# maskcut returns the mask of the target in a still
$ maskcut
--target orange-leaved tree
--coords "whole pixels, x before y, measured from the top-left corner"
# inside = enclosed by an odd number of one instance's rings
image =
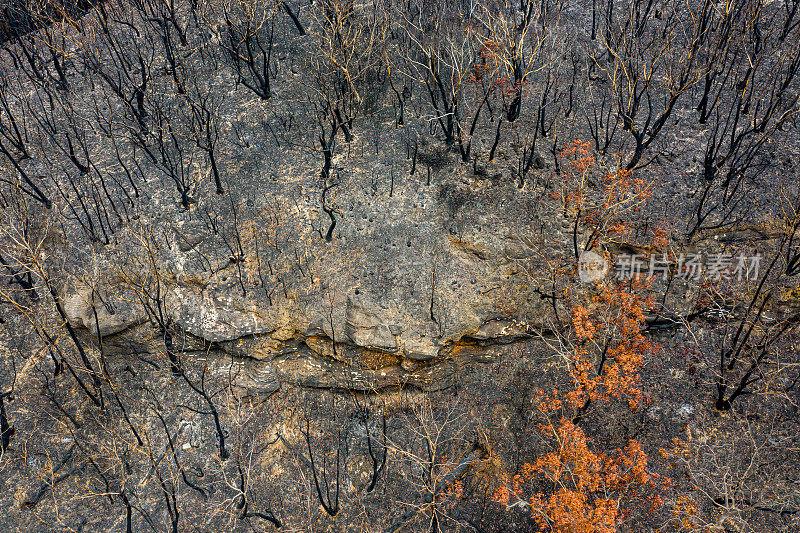
[[[625,168],[620,155],[611,161],[598,160],[591,149],[591,142],[576,140],[562,149],[559,155],[564,170],[560,175],[560,186],[551,194],[551,198],[557,202],[556,206],[573,225],[573,244],[576,257],[583,251],[590,250],[608,242],[614,242],[629,236],[632,227],[631,219],[652,194],[652,183]]]
[[[541,530],[563,533],[603,533],[615,531],[651,513],[652,508],[661,504],[654,487],[666,482],[648,468],[648,458],[640,443],[630,436],[624,421],[648,402],[640,387],[640,369],[660,347],[643,334],[646,315],[652,308],[649,281],[635,275],[623,285],[611,278],[584,285],[575,282],[575,270],[562,263],[552,276],[556,337],[541,337],[557,358],[558,375],[549,391],[538,390],[531,408],[537,421],[530,440],[542,443],[531,460],[523,463],[493,494],[497,503],[528,509]],[[620,160],[607,163],[596,158],[588,143],[577,140],[562,149],[561,185],[552,195],[556,208],[571,224],[575,261],[583,252],[594,249],[607,258],[606,244],[626,242],[633,236],[638,210],[651,195],[651,184],[624,168]],[[610,422],[616,418],[625,429],[615,433]],[[654,238],[653,246],[662,247]],[[596,441],[589,437],[589,427]]]
[[[647,401],[639,386],[639,371],[647,356],[658,351],[658,346],[642,334],[645,312],[650,303],[645,296],[645,283],[636,280],[624,289],[610,280],[582,292],[576,289],[566,296],[571,316],[571,328],[551,345],[558,353],[568,374],[567,385],[547,392],[540,390],[534,402],[538,423],[536,428],[547,449],[534,460],[526,463],[495,492],[494,500],[507,506],[525,503],[541,530],[565,533],[608,533],[616,531],[622,523],[633,521],[661,502],[653,489],[659,481],[658,475],[648,470],[648,458],[638,441],[625,436],[611,449],[602,449],[587,436],[582,426],[591,407],[595,419],[614,415],[614,409],[637,410]]]

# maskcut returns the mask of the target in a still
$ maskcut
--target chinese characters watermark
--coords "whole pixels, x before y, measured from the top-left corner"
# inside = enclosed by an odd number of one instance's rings
[[[717,282],[722,279],[753,280],[758,279],[758,273],[762,257],[758,254],[749,256],[742,253],[738,255],[728,254],[701,254],[697,253],[681,254],[677,257],[671,257],[666,254],[651,254],[647,256],[639,254],[619,254],[612,270],[607,262],[600,254],[589,251],[580,255],[578,266],[579,279],[585,283],[601,280],[611,270],[617,280],[630,280],[640,276],[667,279],[672,275],[680,279],[699,281],[703,277]]]

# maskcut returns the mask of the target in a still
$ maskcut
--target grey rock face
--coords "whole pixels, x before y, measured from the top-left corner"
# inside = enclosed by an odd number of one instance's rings
[[[523,338],[530,337],[531,333],[527,324],[514,320],[498,319],[494,319],[483,324],[476,332],[469,335],[470,338],[484,342],[510,343]]]
[[[68,320],[72,326],[89,330],[92,335],[103,337],[119,333],[144,321],[146,316],[142,308],[114,295],[104,294],[97,291],[93,292],[90,288],[83,287],[64,298],[63,305]]]
[[[298,157],[279,159],[272,171],[282,180],[241,179],[236,198],[201,198],[189,209],[173,213],[163,206],[130,231],[154,230],[155,250],[151,260],[141,246],[125,250],[117,269],[123,271],[130,256],[138,256],[144,277],[158,273],[165,312],[186,337],[228,359],[238,387],[260,392],[275,391],[282,382],[311,387],[370,390],[406,384],[429,390],[452,386],[462,365],[485,361],[487,349],[527,340],[531,330],[545,325],[552,309],[534,290],[551,293],[546,280],[533,279],[530,273],[570,249],[564,233],[572,227],[540,229],[541,221],[534,212],[538,197],[523,190],[465,176],[469,169],[453,163],[432,179],[398,179],[392,193],[369,191],[360,173],[351,173],[338,191],[337,229],[329,242],[322,238],[328,221],[313,193],[317,183],[305,177],[318,175],[318,161]],[[104,316],[103,334],[122,331],[129,321],[117,324]],[[92,318],[74,301],[74,320],[83,326]],[[388,167],[371,168],[371,175],[393,172]],[[117,344],[123,352],[130,343],[121,339]]]
[[[281,377],[274,367],[266,362],[247,360],[238,360],[228,359],[224,363],[219,365],[214,368],[214,374],[230,377],[233,386],[248,393],[257,394],[268,394],[277,391],[280,387],[281,381]]]
[[[198,223],[192,224],[182,223],[176,225],[173,229],[178,247],[181,252],[189,252],[195,248],[207,238],[207,232]]]
[[[175,287],[167,297],[167,305],[175,323],[187,332],[210,342],[228,341],[255,334],[267,333],[273,329],[255,310],[246,308],[244,303],[229,292],[225,293],[208,288],[198,292],[184,287]]]
[[[347,298],[345,333],[348,338],[354,345],[386,351],[396,351],[397,343],[389,325],[383,323],[373,311],[365,305],[359,296],[352,295]]]
[[[439,354],[439,347],[434,344],[429,338],[417,337],[405,338],[403,345],[403,351],[405,356],[410,359],[420,361],[429,361],[435,359]]]

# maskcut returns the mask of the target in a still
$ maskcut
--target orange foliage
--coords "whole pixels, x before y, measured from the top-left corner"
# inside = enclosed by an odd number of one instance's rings
[[[660,348],[643,334],[646,310],[653,306],[647,294],[649,280],[636,277],[624,288],[609,280],[588,287],[569,284],[562,294],[568,307],[571,328],[563,334],[560,345],[570,380],[568,390],[539,391],[533,402],[540,422],[536,427],[548,449],[534,461],[523,464],[515,476],[503,476],[503,485],[494,492],[495,501],[507,506],[527,503],[540,530],[562,533],[613,533],[624,522],[633,518],[634,510],[652,514],[662,503],[653,489],[657,483],[661,486],[668,481],[648,471],[648,458],[637,440],[627,440],[625,445],[613,450],[598,449],[578,425],[591,408],[602,408],[621,403],[622,407],[637,410],[646,400],[640,388],[640,369],[648,356]],[[562,186],[552,197],[560,202],[564,215],[572,218],[584,249],[600,249],[603,243],[624,237],[632,230],[632,217],[651,194],[651,184],[624,169],[619,160],[609,169],[599,165],[589,142],[576,140],[562,150],[560,157],[565,161]],[[653,231],[655,248],[666,248],[669,242],[667,229],[656,226]]]
[[[627,445],[608,453],[596,449],[574,418],[590,404],[610,403],[613,399],[624,400],[631,409],[636,409],[644,399],[639,387],[639,369],[646,355],[657,350],[657,346],[642,335],[645,306],[650,303],[634,290],[624,290],[610,284],[598,286],[598,292],[586,306],[574,305],[571,313],[575,339],[569,363],[573,389],[566,392],[554,390],[549,393],[540,391],[534,403],[543,420],[537,427],[545,441],[551,443],[549,451],[532,462],[523,464],[518,473],[495,492],[494,501],[508,506],[510,501],[523,499],[528,486],[551,487],[548,492],[536,492],[526,497],[534,518],[542,531],[565,533],[611,533],[617,530],[618,524],[630,516],[634,501],[646,502],[651,509],[660,507],[660,498],[648,492],[658,476],[648,472],[648,459],[637,440],[628,440]],[[597,361],[598,351],[603,355]]]
[[[636,407],[644,397],[638,387],[639,369],[645,356],[658,351],[659,346],[644,336],[641,329],[645,319],[644,309],[652,305],[651,301],[640,294],[638,290],[643,282],[635,279],[632,290],[625,290],[610,284],[599,285],[597,294],[591,297],[588,308],[578,304],[573,305],[572,322],[576,343],[572,356],[572,373],[575,389],[571,394],[578,402],[574,406],[579,407],[589,400],[626,399],[632,408]],[[599,360],[594,363],[589,347],[597,348],[593,352],[600,351]]]
[[[636,488],[650,485],[654,475],[647,471],[647,457],[636,440],[630,440],[624,449],[618,449],[610,455],[590,448],[590,441],[581,429],[569,419],[562,416],[557,423],[540,424],[540,431],[554,443],[554,449],[532,463],[525,463],[509,485],[500,486],[494,493],[494,500],[507,506],[512,496],[522,499],[525,484],[534,479],[546,480],[554,490],[548,493],[536,493],[528,498],[534,518],[541,529],[564,533],[611,533],[615,531],[618,522],[629,514],[623,506],[637,495]],[[657,496],[649,499],[652,507],[661,504]]]
[[[611,169],[601,169],[591,149],[591,143],[577,139],[560,151],[560,157],[567,161],[561,190],[552,194],[553,199],[560,199],[565,212],[579,218],[580,226],[592,232],[592,238],[586,243],[587,247],[597,246],[601,238],[613,239],[627,234],[631,228],[624,218],[636,212],[652,193],[651,183],[641,178],[634,177],[633,173],[622,166],[622,160],[618,157]]]

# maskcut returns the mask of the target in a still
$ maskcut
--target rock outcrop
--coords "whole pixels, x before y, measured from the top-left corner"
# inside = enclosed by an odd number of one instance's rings
[[[94,336],[104,337],[120,333],[135,325],[142,323],[146,318],[146,314],[143,308],[114,294],[85,287],[81,287],[63,300],[63,307],[69,321],[73,326],[87,329]]]

